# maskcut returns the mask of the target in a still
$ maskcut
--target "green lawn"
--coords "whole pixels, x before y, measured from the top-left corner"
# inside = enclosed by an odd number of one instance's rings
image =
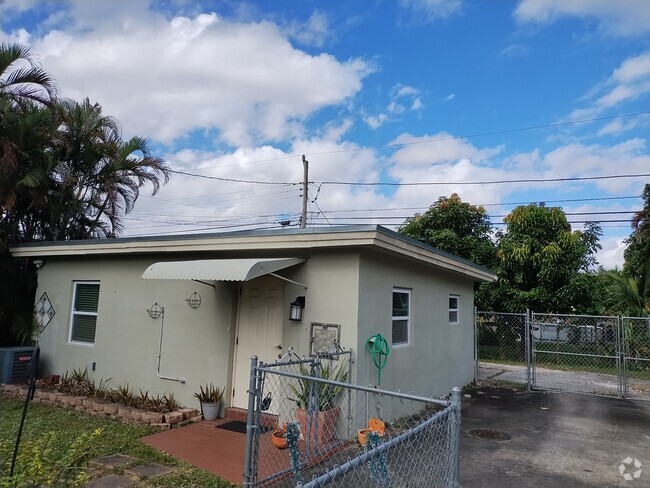
[[[96,439],[91,448],[91,458],[97,458],[106,455],[120,453],[129,455],[138,459],[142,464],[152,462],[167,465],[175,468],[175,473],[149,481],[149,486],[162,488],[201,487],[230,488],[234,485],[198,468],[164,454],[140,442],[139,438],[154,432],[151,428],[124,424],[117,420],[113,419],[87,415],[82,413],[61,408],[34,404],[30,404],[22,439],[27,442],[34,441],[47,432],[54,432],[57,441],[53,448],[64,453],[79,435],[99,429],[103,430],[102,434]],[[8,472],[13,449],[8,446],[15,441],[23,406],[23,402],[7,398],[0,398],[0,440],[5,442],[0,444],[0,479]]]

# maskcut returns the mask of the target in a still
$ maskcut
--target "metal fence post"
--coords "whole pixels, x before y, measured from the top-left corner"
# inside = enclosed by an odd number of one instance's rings
[[[530,309],[526,309],[525,322],[525,348],[526,370],[526,387],[527,391],[531,391],[531,365],[532,355],[531,348],[532,350],[531,336]]]
[[[243,487],[252,487],[254,475],[252,471],[253,441],[255,425],[254,420],[254,415],[257,392],[256,388],[258,357],[253,355],[251,358],[248,397],[248,407],[246,433],[246,442]]]
[[[475,383],[479,383],[479,353],[478,349],[479,345],[478,334],[477,313],[478,315],[477,307],[474,307],[474,365],[475,363],[474,379]]]
[[[455,430],[454,435],[454,449],[452,467],[452,486],[456,488],[460,486],[460,465],[461,431],[461,403],[462,393],[460,387],[453,387],[451,394],[451,402],[455,409],[453,417],[454,426]]]

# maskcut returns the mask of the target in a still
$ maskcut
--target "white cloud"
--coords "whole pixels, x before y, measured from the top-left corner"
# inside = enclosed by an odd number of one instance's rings
[[[286,30],[289,36],[304,45],[313,46],[320,48],[327,42],[334,39],[334,34],[330,24],[329,17],[325,13],[315,11],[305,23],[294,21],[290,23]]]
[[[601,30],[609,34],[619,36],[637,35],[647,33],[650,29],[650,16],[648,12],[648,0],[627,0],[623,1],[611,0],[521,0],[514,13],[515,18],[521,23],[551,23],[563,17],[594,18],[598,22]]]
[[[479,162],[494,156],[500,152],[502,147],[478,149],[466,139],[458,138],[444,131],[434,135],[414,136],[408,133],[402,134],[389,143],[393,145],[407,144],[392,155],[391,161],[402,167],[423,166],[428,166],[465,159]]]
[[[375,116],[368,116],[363,119],[369,127],[373,129],[376,129],[382,126],[388,119],[388,115],[385,113],[381,113]]]
[[[383,112],[375,115],[365,116],[364,120],[369,127],[373,129],[377,129],[396,116],[402,114],[408,110],[415,111],[422,109],[424,104],[420,96],[420,90],[410,86],[397,84],[391,88],[391,99]],[[410,107],[404,104],[410,100]]]
[[[138,18],[129,16],[134,8],[114,17],[110,29],[101,23],[95,29],[88,27],[80,31],[51,31],[42,38],[32,40],[34,52],[42,59],[44,67],[57,79],[64,95],[74,99],[88,97],[101,103],[105,111],[121,121],[127,134],[145,134],[156,140],[169,142],[196,129],[217,129],[221,139],[233,145],[249,145],[254,142],[279,140],[300,134],[300,122],[323,107],[341,103],[361,90],[361,82],[371,69],[364,60],[352,59],[342,62],[327,53],[313,56],[292,47],[278,26],[268,22],[233,23],[225,20],[213,13],[166,19],[147,10]],[[79,1],[75,5],[80,9],[87,3]],[[80,19],[91,18],[85,12]]]
[[[454,93],[452,93],[448,95],[443,99],[443,102],[445,102],[453,100],[456,96],[456,94]]]
[[[519,43],[515,43],[508,46],[501,50],[499,54],[504,57],[514,57],[523,55],[528,52],[528,47],[524,45]]]
[[[583,120],[594,117],[608,109],[638,98],[650,92],[650,52],[645,52],[639,55],[629,58],[623,61],[620,66],[614,69],[610,77],[594,86],[582,99],[592,100],[590,106],[586,108],[580,108],[573,111],[569,117],[573,120]]]
[[[617,135],[632,129],[638,126],[638,119],[633,119],[626,121],[620,119],[616,119],[612,121],[605,124],[602,128],[598,130],[597,134],[598,136],[613,135]]]
[[[414,21],[423,22],[429,22],[434,20],[447,18],[462,11],[463,0],[399,0],[401,6],[410,12]]]
[[[601,250],[597,251],[596,256],[598,263],[606,269],[613,269],[617,267],[621,270],[624,260],[624,256],[623,256],[626,246],[622,237],[608,237],[600,239]]]

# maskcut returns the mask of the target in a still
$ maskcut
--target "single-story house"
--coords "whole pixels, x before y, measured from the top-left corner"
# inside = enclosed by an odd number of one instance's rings
[[[351,380],[362,385],[377,384],[377,369],[365,346],[369,337],[381,332],[392,347],[381,377],[381,387],[430,395],[444,395],[454,386],[472,382],[474,353],[473,320],[474,282],[495,280],[491,271],[418,242],[380,226],[290,229],[176,236],[123,238],[23,244],[11,247],[13,256],[33,258],[39,269],[35,314],[41,330],[38,340],[48,373],[57,374],[85,367],[95,380],[112,378],[112,385],[128,383],[133,389],[159,394],[170,392],[184,405],[199,406],[192,394],[207,381],[226,388],[225,405],[246,408],[251,355],[270,362],[291,348],[300,356],[334,347],[334,342],[353,350],[354,367]]]

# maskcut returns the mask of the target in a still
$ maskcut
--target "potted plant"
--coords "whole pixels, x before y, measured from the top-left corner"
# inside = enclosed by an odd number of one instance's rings
[[[344,387],[313,381],[307,378],[299,379],[298,384],[288,384],[295,398],[288,398],[297,404],[296,414],[301,430],[310,441],[311,445],[317,446],[326,444],[332,441],[335,433],[336,421],[340,410],[336,403]],[[346,382],[348,373],[342,364],[337,367],[323,365],[320,369],[320,373],[316,375],[310,375],[306,367],[301,366],[301,375],[342,382]],[[310,431],[309,437],[305,434]]]
[[[283,450],[287,448],[286,430],[286,424],[281,428],[277,429],[273,431],[271,436],[272,444],[278,449]]]
[[[215,420],[218,416],[225,389],[216,387],[211,383],[204,386],[202,384],[199,391],[193,394],[200,401],[202,414],[203,414],[204,420]]]

